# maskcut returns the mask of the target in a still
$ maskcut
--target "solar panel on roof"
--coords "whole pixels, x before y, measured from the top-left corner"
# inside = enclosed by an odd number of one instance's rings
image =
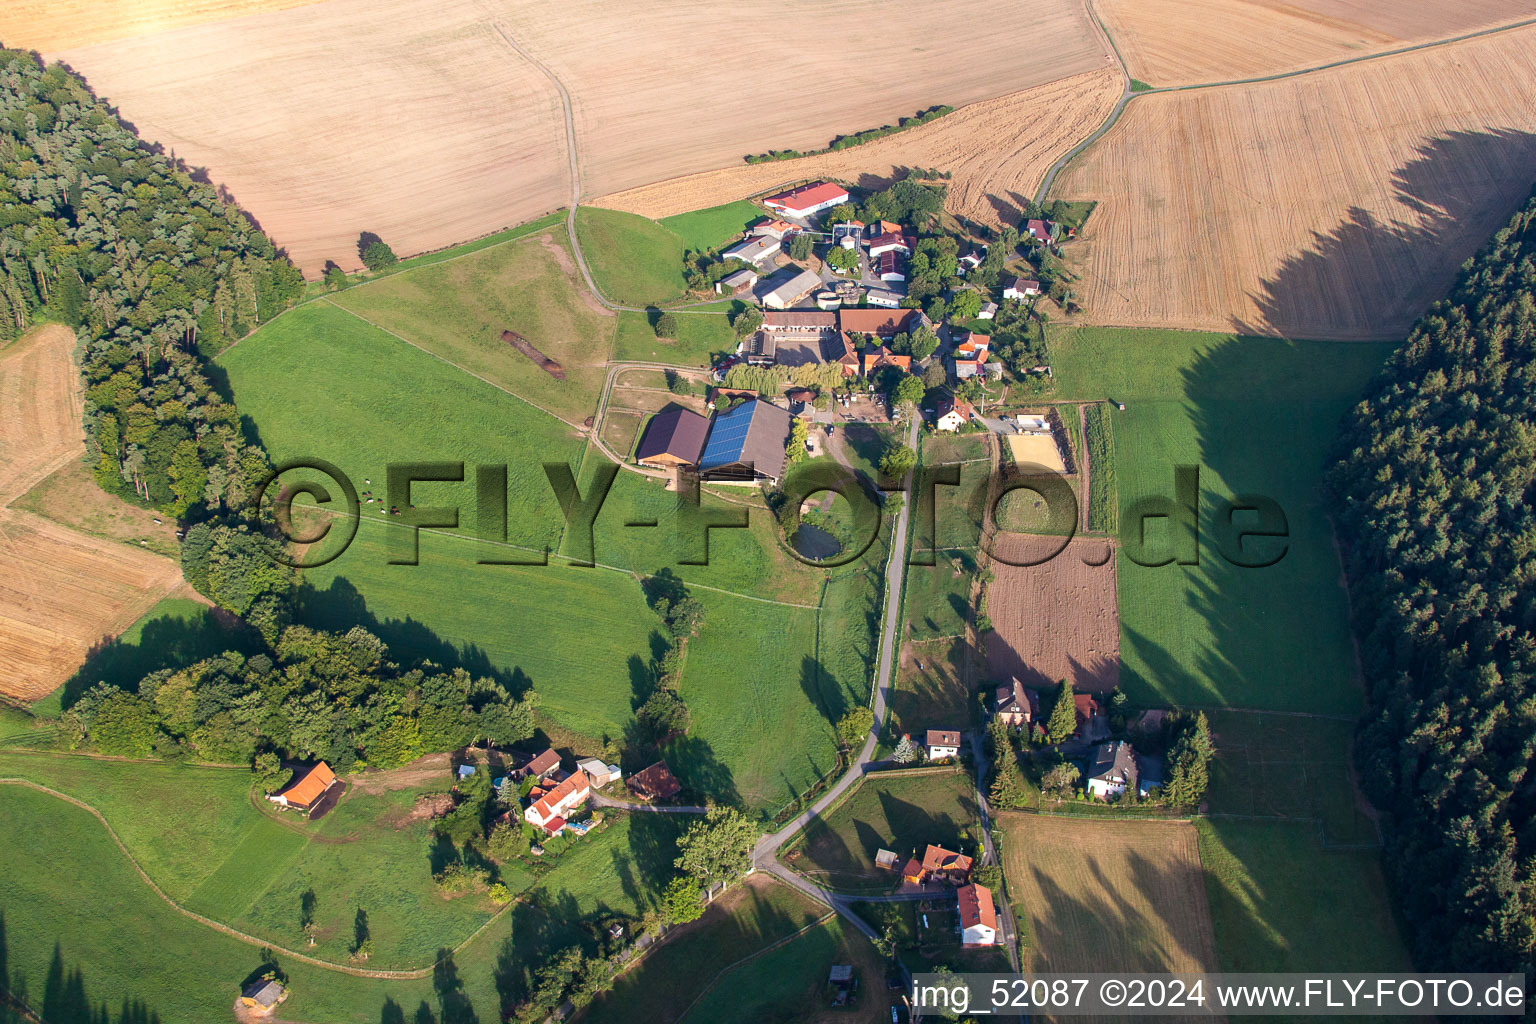
[[[740,461],[757,402],[748,402],[717,417],[700,461],[700,468],[705,470]]]

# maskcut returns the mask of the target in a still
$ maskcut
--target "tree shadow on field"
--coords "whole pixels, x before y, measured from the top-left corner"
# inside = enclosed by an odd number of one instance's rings
[[[1419,145],[1413,158],[1391,173],[1391,184],[1406,223],[1380,221],[1370,212],[1354,206],[1345,211],[1339,224],[1325,233],[1314,232],[1309,245],[1285,258],[1275,275],[1263,281],[1253,298],[1262,314],[1256,324],[1233,318],[1232,329],[1245,334],[1308,336],[1323,331],[1361,337],[1402,338],[1415,319],[1446,292],[1463,261],[1471,256],[1530,194],[1536,154],[1536,134],[1512,129],[1444,133]]]
[[[302,582],[295,595],[294,621],[319,629],[341,633],[359,625],[388,645],[392,659],[400,662],[429,661],[446,670],[461,668],[476,678],[491,678],[515,695],[520,696],[532,687],[532,680],[518,667],[507,669],[493,662],[485,651],[476,644],[458,645],[441,637],[419,620],[409,617],[402,619],[380,619],[368,610],[366,599],[346,577],[332,578],[326,589],[320,590],[307,581]]]
[[[88,690],[101,681],[134,692],[145,675],[162,669],[183,667],[228,651],[250,656],[266,648],[258,632],[242,621],[206,607],[189,620],[174,616],[153,619],[143,625],[137,643],[118,638],[106,638],[91,648],[80,668],[64,684],[61,705],[66,711]]]

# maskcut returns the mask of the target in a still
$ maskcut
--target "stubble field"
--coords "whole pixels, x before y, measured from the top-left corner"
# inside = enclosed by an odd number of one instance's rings
[[[800,159],[753,165],[740,163],[599,197],[594,204],[656,218],[672,216],[700,206],[732,202],[802,178],[828,177],[869,186],[882,186],[902,176],[908,167],[933,168],[952,172],[946,206],[950,211],[991,225],[1017,216],[1024,200],[1031,198],[1050,163],[1100,125],[1120,95],[1120,79],[1106,67],[976,103],[930,123],[858,147]]]
[[[1256,77],[1403,47],[1414,43],[1458,35],[1536,14],[1536,4],[1528,0],[1476,0],[1455,4],[1408,4],[1369,0],[1312,0],[1296,4],[1275,0],[1101,0],[1096,6],[1127,64],[1130,76],[1158,87]]]
[[[316,0],[140,0],[106,4],[93,0],[16,0],[0,10],[0,38],[9,46],[49,51],[153,33],[177,27],[235,18],[312,3]]]
[[[563,121],[556,89],[513,44],[553,70],[572,95],[584,195],[598,195],[741,160],[743,154],[774,148],[823,147],[834,135],[876,127],[936,103],[963,105],[1103,67],[1106,58],[1082,8],[1072,0],[936,7],[906,0],[896,8],[870,0],[795,0],[784,6],[733,10],[728,26],[706,0],[628,5],[622,15],[594,0],[521,9],[504,0],[335,0],[49,52],[86,76],[142,133],[222,182],[309,274],[329,260],[355,269],[358,232],[376,231],[404,255],[482,235],[565,204],[570,196]],[[973,27],[980,18],[1030,23],[1032,49],[974,45]],[[849,63],[849,41],[879,25],[877,58]],[[743,40],[772,39],[771,56],[756,57]],[[815,31],[785,31],[814,21]]]
[[[1536,27],[1276,82],[1149,96],[1133,101],[1114,128],[1065,170],[1052,189],[1060,197],[1101,201],[1081,238],[1066,250],[1068,262],[1083,278],[1076,288],[1090,320],[1105,324],[1178,327],[1329,339],[1400,337],[1530,188],[1530,166],[1536,150]]]
[[[1216,964],[1215,943],[1195,829],[1189,822],[1087,820],[1005,812],[997,818],[1007,837],[1003,845],[1004,864],[1026,944],[1025,969],[1039,972],[1096,971],[1212,972]]]
[[[1105,541],[1080,537],[1042,565],[1014,566],[995,559],[990,563],[996,579],[987,589],[988,609],[995,629],[984,637],[991,677],[1003,680],[1016,677],[1029,687],[1049,687],[1069,678],[1078,692],[1113,690],[1120,677],[1120,636],[1114,556]],[[1037,560],[1062,544],[1062,538],[1003,533],[996,536],[993,551],[1014,561]]]
[[[8,507],[42,480],[83,456],[80,380],[71,356],[76,340],[69,329],[53,325],[35,329],[0,353],[0,695],[31,701],[43,697],[63,683],[96,644],[121,632],[182,581],[178,565],[169,559],[107,540],[89,537],[45,519]],[[103,495],[104,503],[123,504]]]

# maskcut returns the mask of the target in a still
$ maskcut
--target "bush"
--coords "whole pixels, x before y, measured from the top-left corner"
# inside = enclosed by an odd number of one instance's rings
[[[704,905],[700,888],[695,881],[687,877],[676,877],[668,885],[663,899],[667,920],[674,924],[684,924],[698,919],[703,914]]]
[[[484,869],[472,868],[458,861],[448,865],[440,872],[434,876],[434,880],[441,892],[448,895],[456,895],[475,891],[487,883],[490,874]]]
[[[488,894],[491,902],[499,906],[503,906],[512,901],[513,896],[511,892],[505,884],[498,882],[490,886]]]
[[[520,825],[512,820],[497,825],[492,831],[487,841],[486,850],[490,857],[500,863],[504,863],[528,852],[530,845],[526,834]]]

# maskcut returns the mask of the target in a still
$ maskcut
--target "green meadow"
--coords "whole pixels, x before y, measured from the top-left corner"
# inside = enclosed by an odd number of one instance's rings
[[[577,237],[599,288],[610,301],[623,305],[642,306],[665,303],[680,298],[686,286],[682,273],[684,252],[688,247],[682,236],[657,222],[629,213],[584,206],[578,208],[576,218]]]
[[[663,218],[657,222],[680,237],[687,248],[699,251],[713,250],[731,241],[749,226],[766,218],[764,210],[755,204],[743,200]]]
[[[656,335],[648,313],[622,310],[618,315],[614,351],[614,360],[658,362],[681,366],[712,366],[717,357],[734,353],[739,342],[727,316],[717,313],[693,311],[679,311],[673,314],[677,322],[677,332],[674,338],[661,338]]]
[[[1176,465],[1199,466],[1201,544],[1198,565],[1139,566],[1122,547],[1117,563],[1123,663],[1121,684],[1136,702],[1353,713],[1360,707],[1346,603],[1322,491],[1323,474],[1342,417],[1392,348],[1385,344],[1303,342],[1188,332],[1082,328],[1052,333],[1057,386],[1066,397],[1124,402],[1125,411],[1109,408],[1123,541],[1134,526],[1125,511],[1141,498],[1173,497]],[[1246,493],[1270,497],[1284,512],[1289,535],[1278,562],[1265,568],[1241,568],[1218,553],[1218,500]],[[1248,562],[1273,558],[1281,551],[1273,538],[1249,538],[1240,557]],[[1144,562],[1167,556],[1170,546],[1166,530],[1152,519]],[[1241,529],[1255,522],[1250,513],[1239,513],[1232,522]]]

